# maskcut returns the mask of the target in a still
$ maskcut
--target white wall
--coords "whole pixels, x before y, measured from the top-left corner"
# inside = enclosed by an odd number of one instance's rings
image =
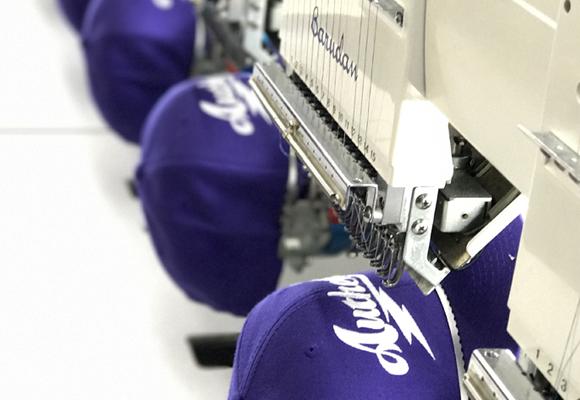
[[[2,0],[0,4],[0,128],[24,129],[29,128],[41,128],[47,132],[51,129],[90,128],[101,128],[105,125],[98,116],[91,103],[88,95],[78,37],[69,26],[64,24],[56,4],[56,0]]]

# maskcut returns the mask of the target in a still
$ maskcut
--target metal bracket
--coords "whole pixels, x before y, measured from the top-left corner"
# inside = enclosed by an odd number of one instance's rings
[[[401,27],[403,27],[404,24],[405,10],[397,1],[393,0],[377,0],[378,5],[387,13],[391,16],[395,23]]]
[[[578,184],[580,184],[580,155],[572,149],[552,132],[533,132],[523,126],[519,126],[520,130],[534,142],[539,146],[543,154],[550,159],[552,159],[559,169],[568,174],[571,179]]]
[[[486,349],[484,350],[475,350],[470,360],[468,371],[464,377],[464,384],[468,391],[470,398],[474,400],[544,400],[544,397],[534,390],[532,382],[524,375],[522,370],[518,366],[515,356],[509,350],[497,349]]]
[[[409,219],[408,230],[406,235],[403,253],[403,261],[408,268],[409,273],[423,293],[427,295],[433,291],[442,281],[449,274],[450,270],[446,268],[440,269],[431,263],[428,259],[435,212],[435,201],[439,192],[437,188],[416,188],[413,194]]]

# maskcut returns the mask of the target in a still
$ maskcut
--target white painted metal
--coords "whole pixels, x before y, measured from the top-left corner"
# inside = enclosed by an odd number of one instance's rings
[[[552,162],[542,166],[543,158],[537,165],[530,200],[530,207],[510,300],[511,313],[509,331],[529,357],[550,381],[565,399],[580,399],[580,393],[580,207],[580,186],[559,166]],[[560,7],[556,33],[552,51],[542,126],[527,128],[554,134],[563,144],[555,144],[556,155],[568,146],[577,152],[580,147],[580,103],[578,99],[578,86],[580,79],[580,2],[563,1]],[[573,155],[569,162],[577,163],[579,156]]]
[[[562,394],[565,399],[580,399],[580,352],[578,348],[580,341],[580,252],[580,187],[554,165],[544,166],[541,160],[538,166],[530,199],[530,204],[509,303],[511,312],[509,326],[510,333],[528,356]]]
[[[282,31],[282,40],[290,43],[282,46],[282,55],[307,84],[361,151],[390,185],[397,187],[415,187],[420,186],[443,187],[452,175],[446,117],[424,97],[424,65],[423,61],[425,1],[399,1],[404,8],[402,27],[379,3],[366,0],[344,1],[314,0],[288,1],[290,28]],[[305,50],[299,43],[307,43]]]
[[[570,9],[565,6],[561,7],[556,38],[552,53],[548,89],[545,106],[543,126],[543,131],[551,131],[575,151],[580,151],[580,104],[578,100],[578,90],[580,83],[580,2],[570,2]],[[532,130],[537,127],[529,126]]]
[[[549,131],[573,149],[580,149],[580,0],[468,0],[400,1],[405,10],[403,26],[399,26],[386,14],[378,12],[378,6],[367,1],[291,0],[294,26],[283,33],[283,38],[292,42],[296,36],[308,39],[302,47],[283,46],[283,55],[387,181],[392,186],[439,186],[448,175],[446,160],[449,155],[442,149],[447,121],[451,122],[477,149],[529,199],[529,211],[509,305],[512,312],[508,330],[565,399],[580,400],[580,186],[552,163],[545,164],[538,147],[523,134],[520,127],[533,131]],[[328,70],[323,67],[335,62],[318,40],[316,28],[342,44],[341,50],[356,60],[360,79],[354,80],[340,69]],[[471,251],[477,252],[500,229],[495,225],[485,230],[473,241]],[[506,224],[527,201],[522,196],[500,216],[501,225]],[[337,80],[334,84],[323,82],[324,75]],[[375,38],[370,54],[368,34]],[[363,58],[357,56],[362,48],[368,49]]]
[[[515,185],[525,194],[530,191],[537,150],[518,130],[519,123],[529,127],[541,127],[546,95],[559,0],[488,0],[484,1],[438,0],[427,2],[426,35],[426,65],[427,97],[447,116],[451,123]]]

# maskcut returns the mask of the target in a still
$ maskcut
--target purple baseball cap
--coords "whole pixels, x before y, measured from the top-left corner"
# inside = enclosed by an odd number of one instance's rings
[[[76,31],[80,32],[82,27],[84,16],[87,9],[91,0],[58,0],[59,5],[65,16],[69,22],[75,29]]]
[[[277,255],[280,228],[279,224],[285,196],[289,161],[280,148],[280,137],[248,85],[248,74],[220,75],[188,80],[172,88],[155,106],[145,124],[142,141],[142,158],[137,173],[138,190],[152,239],[161,262],[173,280],[190,298],[218,309],[245,316],[260,300],[276,289],[282,264]]]
[[[521,230],[521,221],[517,221],[492,243],[468,270],[451,276],[443,287],[425,297],[407,275],[396,288],[386,289],[374,272],[336,277],[300,284],[276,292],[257,305],[250,314],[238,342],[229,400],[281,399],[462,399],[461,378],[471,351],[476,348],[516,348],[515,342],[506,334],[508,315],[507,301]]]
[[[191,1],[183,0],[93,0],[88,8],[82,31],[83,44],[92,94],[102,114],[111,127],[128,141],[138,143],[143,123],[154,104],[171,86],[188,78],[193,65],[196,19],[195,10]]]

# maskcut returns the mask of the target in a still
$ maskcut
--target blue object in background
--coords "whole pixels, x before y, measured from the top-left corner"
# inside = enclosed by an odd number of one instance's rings
[[[352,248],[352,244],[349,233],[346,230],[344,225],[340,224],[331,224],[330,229],[331,237],[330,241],[323,251],[324,254],[330,255],[334,255],[342,253],[348,251]]]

